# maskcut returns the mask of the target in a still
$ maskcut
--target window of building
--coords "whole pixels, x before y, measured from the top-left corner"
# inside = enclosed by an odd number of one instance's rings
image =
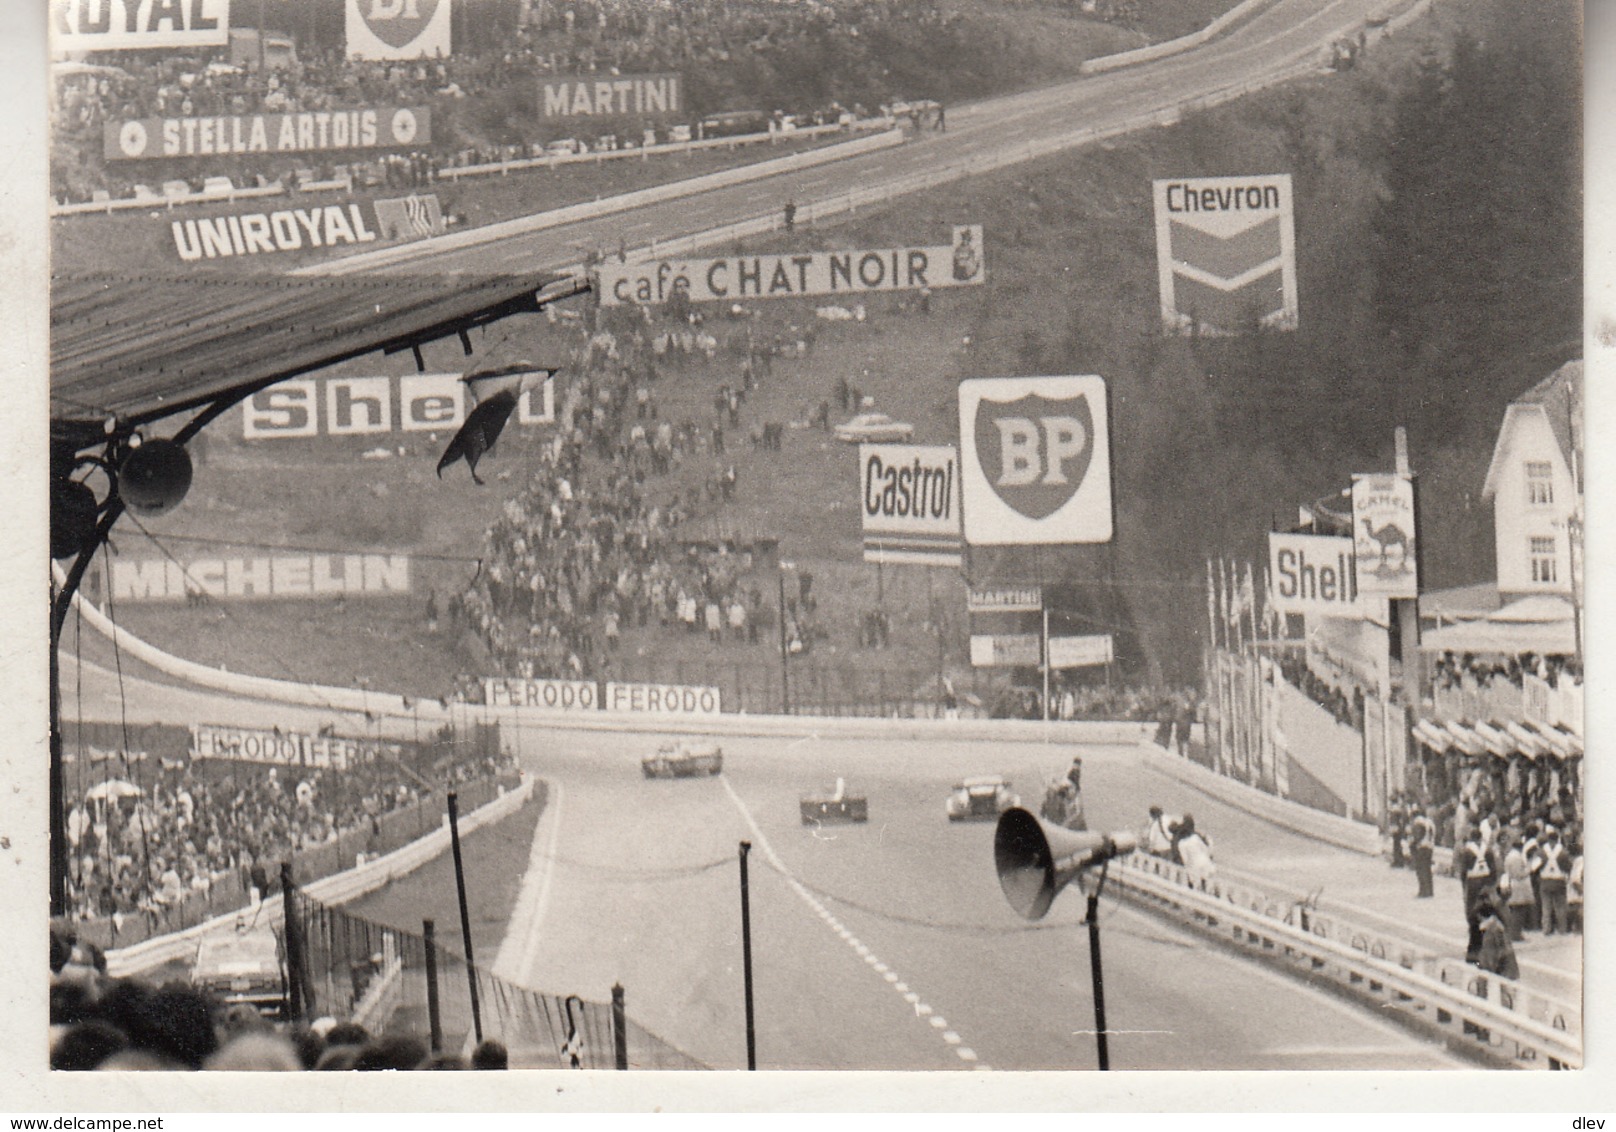
[[[1546,506],[1553,504],[1553,468],[1551,463],[1546,461],[1529,461],[1525,464],[1528,504],[1534,506]]]
[[[1529,538],[1532,581],[1536,583],[1557,583],[1557,563],[1554,537],[1534,537]]]

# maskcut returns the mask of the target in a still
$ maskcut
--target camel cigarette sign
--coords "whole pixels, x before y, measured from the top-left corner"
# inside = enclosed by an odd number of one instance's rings
[[[1293,200],[1290,175],[1156,180],[1153,184],[1161,310],[1164,328],[1175,333],[1233,334],[1257,323],[1273,329],[1296,329],[1298,316]]]
[[[1103,377],[1087,376],[968,379],[959,385],[962,496],[965,539],[969,545],[1011,545],[1109,542],[1113,529],[1106,389]]]
[[[1410,477],[1391,474],[1354,474],[1351,492],[1357,587],[1360,594],[1369,597],[1399,599],[1418,597],[1414,486]]]
[[[667,302],[675,292],[683,291],[691,302],[806,296],[854,297],[873,292],[964,286],[985,282],[980,225],[955,225],[950,246],[764,255],[740,255],[697,260],[667,259],[625,264],[610,262],[600,265],[598,292],[602,306],[629,304],[655,305]]]

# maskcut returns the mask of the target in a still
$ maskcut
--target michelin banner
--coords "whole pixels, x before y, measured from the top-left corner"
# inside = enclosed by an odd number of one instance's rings
[[[707,259],[664,259],[635,264],[601,264],[599,293],[602,305],[662,304],[680,289],[694,302],[804,296],[855,296],[875,292],[964,286],[985,283],[982,227],[978,225],[955,226],[950,246],[722,257]]]
[[[180,49],[225,46],[229,43],[229,0],[50,0],[50,41],[54,55],[78,52],[159,48]]]
[[[346,0],[346,31],[347,57],[351,59],[396,60],[440,57],[451,55],[451,0]]]
[[[260,153],[293,153],[387,148],[425,145],[431,142],[431,114],[429,106],[337,109],[326,111],[197,117],[135,119],[107,122],[103,127],[103,150],[106,161]]]

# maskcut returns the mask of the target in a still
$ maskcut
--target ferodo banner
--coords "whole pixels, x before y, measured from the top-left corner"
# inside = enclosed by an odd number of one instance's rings
[[[720,713],[720,691],[717,687],[664,685],[651,683],[628,683],[608,682],[606,686],[604,710],[667,715],[714,715]]]
[[[882,445],[866,444],[859,447],[860,475],[860,508],[863,524],[864,560],[874,562],[957,566],[962,562],[956,450],[951,446]]]
[[[1113,528],[1106,386],[1099,376],[1044,377],[969,379],[959,383],[962,499],[965,541],[972,545],[1010,545],[1109,542]]]
[[[174,244],[181,259],[187,261],[263,254],[377,241],[377,232],[369,226],[356,202],[346,206],[336,205],[225,215],[170,222]]]
[[[229,0],[50,0],[50,37],[53,53],[159,48],[190,48],[228,45],[229,39]]]
[[[292,379],[255,393],[243,405],[243,439],[251,440],[308,438],[318,436],[366,436],[405,432],[436,432],[457,429],[466,419],[469,397],[460,373],[430,373],[399,376],[352,376]],[[519,396],[515,421],[521,425],[547,424],[555,420],[553,377]]]
[[[1157,180],[1153,183],[1161,311],[1164,327],[1171,332],[1237,333],[1254,321],[1275,329],[1295,330],[1298,318],[1293,200],[1290,175]]]
[[[107,122],[103,128],[104,157],[108,160],[125,160],[261,153],[290,153],[370,149],[424,145],[431,142],[431,110],[424,107],[347,108],[327,111],[198,117],[134,119]]]
[[[559,710],[599,710],[600,704],[596,683],[591,681],[562,680],[529,678],[491,678],[484,678],[485,702],[492,706],[520,706]]]
[[[561,119],[579,117],[630,116],[641,117],[662,114],[681,113],[685,110],[680,75],[671,73],[603,76],[594,75],[552,77],[541,80],[540,111],[543,119]]]
[[[600,268],[600,301],[604,305],[664,303],[679,289],[695,302],[802,296],[853,296],[873,292],[973,285],[985,282],[981,225],[957,226],[950,246],[747,256],[743,255],[695,260],[657,260],[636,264],[603,263]]]
[[[381,752],[397,758],[404,749],[398,745],[326,736],[208,725],[192,725],[192,759],[232,759],[292,767],[341,770],[373,759]]]
[[[200,597],[265,600],[408,594],[411,589],[411,560],[409,555],[371,554],[293,554],[269,556],[202,558],[184,562],[161,558],[112,560],[110,595],[115,602],[176,602]],[[92,596],[105,592],[98,572],[86,580]]]
[[[451,55],[452,51],[451,34],[451,0],[346,0],[346,52],[349,59],[397,60]]]

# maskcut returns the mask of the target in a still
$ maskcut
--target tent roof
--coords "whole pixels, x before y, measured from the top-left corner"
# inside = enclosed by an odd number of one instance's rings
[[[1420,644],[1421,651],[1518,655],[1529,653],[1545,655],[1570,655],[1576,652],[1575,627],[1571,621],[1546,623],[1485,620],[1466,622],[1424,632]]]
[[[189,275],[58,274],[53,277],[51,324],[51,417],[53,438],[84,446],[102,437],[111,418],[121,427],[142,425],[223,399],[232,402],[278,381],[378,350],[395,351],[443,338],[514,314],[537,311],[549,303],[588,290],[585,280],[553,275],[495,276],[346,276],[338,278],[209,274]]]

